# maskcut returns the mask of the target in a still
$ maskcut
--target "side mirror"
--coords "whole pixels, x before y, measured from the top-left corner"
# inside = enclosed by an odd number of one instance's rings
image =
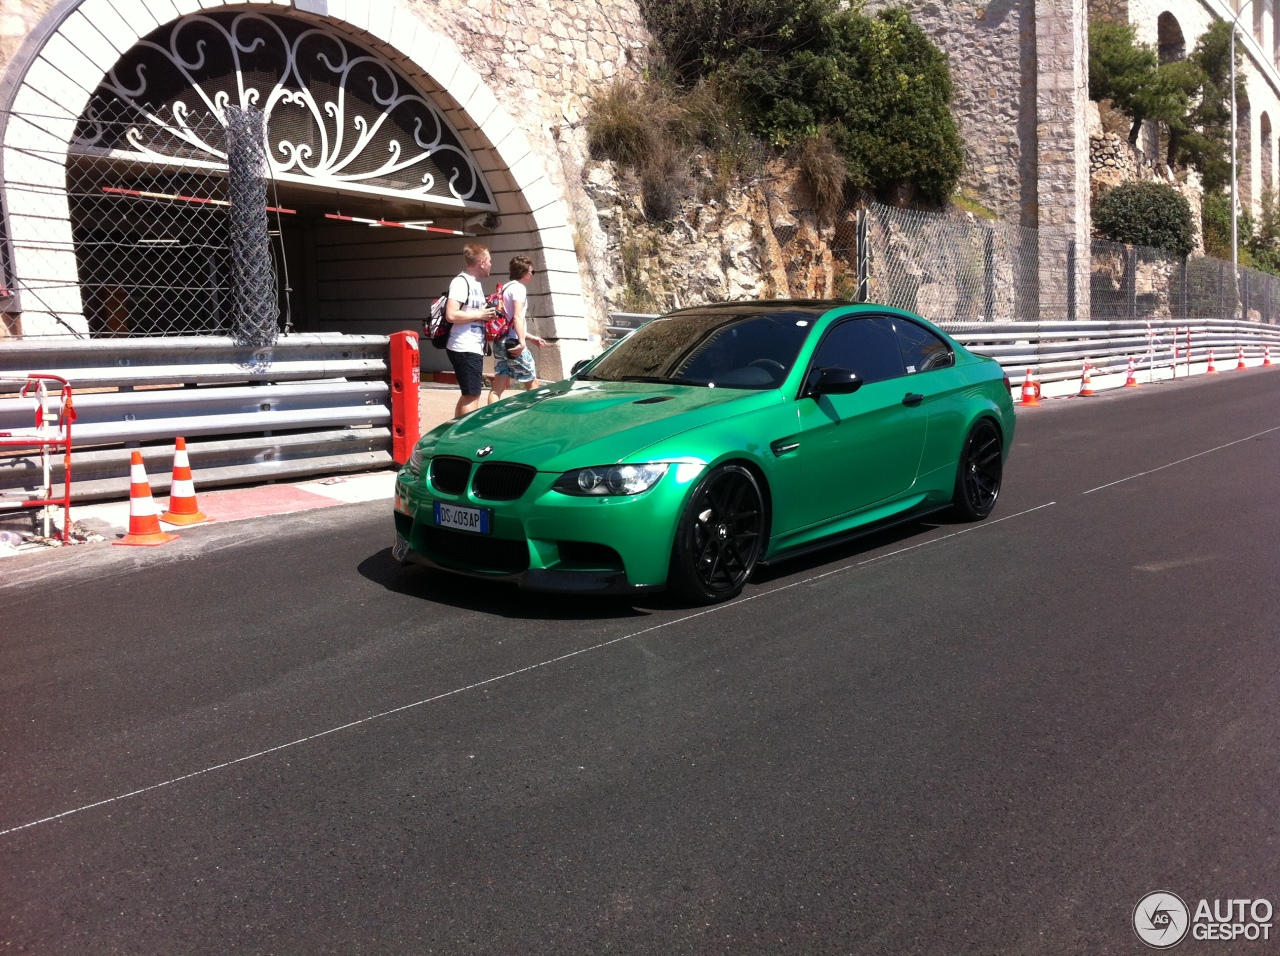
[[[857,391],[863,384],[863,380],[854,372],[847,369],[835,367],[812,368],[807,376],[801,397],[810,397],[817,398],[824,394],[850,394]]]
[[[573,364],[570,371],[570,377],[574,376],[590,363],[593,359],[581,359]]]

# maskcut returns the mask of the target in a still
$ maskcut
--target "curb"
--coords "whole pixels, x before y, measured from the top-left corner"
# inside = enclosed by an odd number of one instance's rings
[[[423,372],[420,381],[453,386],[457,387],[457,378],[455,373],[451,371],[440,371],[436,372]],[[487,372],[482,375],[483,382],[485,386],[491,386],[493,375]]]

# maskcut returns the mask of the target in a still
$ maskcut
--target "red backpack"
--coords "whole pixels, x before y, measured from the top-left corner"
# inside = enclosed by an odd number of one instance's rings
[[[499,283],[492,294],[486,297],[485,306],[494,309],[495,316],[487,320],[485,326],[485,339],[488,344],[501,339],[508,334],[512,326],[513,318],[506,315],[503,298],[503,284]]]

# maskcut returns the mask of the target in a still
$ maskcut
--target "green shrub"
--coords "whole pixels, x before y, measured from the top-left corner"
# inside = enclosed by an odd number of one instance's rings
[[[1207,193],[1202,197],[1202,227],[1205,255],[1230,262],[1231,256],[1231,220],[1229,195],[1223,192]],[[1248,209],[1242,209],[1237,217],[1237,260],[1240,265],[1252,267],[1254,263],[1246,242],[1253,234],[1253,219]]]
[[[856,186],[866,186],[885,194],[910,185],[930,201],[946,202],[963,170],[963,148],[949,106],[953,90],[946,58],[902,9],[888,9],[870,17],[830,0],[641,0],[647,25],[661,46],[674,81],[688,88],[702,81],[740,105],[751,130],[777,148],[797,147],[824,131],[844,159],[846,177]]]
[[[1155,182],[1128,182],[1109,190],[1096,201],[1093,210],[1094,228],[1099,237],[1109,241],[1156,248],[1180,257],[1188,255],[1194,247],[1195,235],[1190,206],[1185,197],[1171,185]]]
[[[820,43],[829,20],[837,9],[837,0],[790,0],[782,4],[774,0],[641,0],[641,10],[650,33],[654,36],[677,83],[691,86],[720,72],[721,68],[745,55],[755,55],[769,63]]]
[[[1263,187],[1260,203],[1260,214],[1255,226],[1246,244],[1256,268],[1273,275],[1280,275],[1280,202],[1274,189],[1268,184]]]

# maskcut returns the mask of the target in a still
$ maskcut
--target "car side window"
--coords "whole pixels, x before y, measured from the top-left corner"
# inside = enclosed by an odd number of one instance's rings
[[[846,319],[828,332],[815,354],[812,364],[814,368],[831,367],[844,368],[854,372],[867,384],[903,376],[904,365],[896,333],[891,322],[883,317]]]
[[[911,321],[897,317],[893,321],[896,330],[907,375],[942,368],[954,366],[954,354],[946,342],[931,331]]]

